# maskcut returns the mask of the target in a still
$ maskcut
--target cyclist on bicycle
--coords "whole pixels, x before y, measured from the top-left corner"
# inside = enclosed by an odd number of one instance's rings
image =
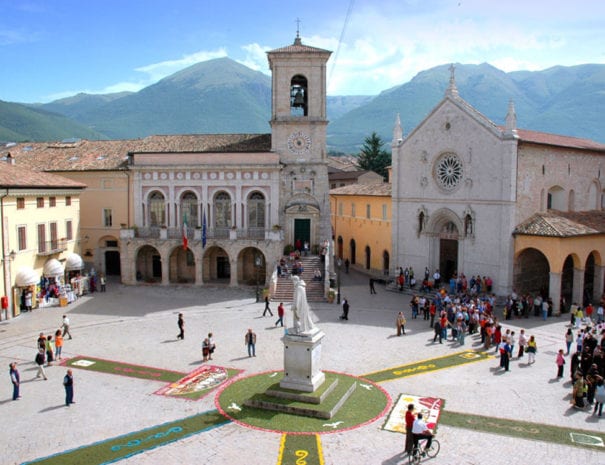
[[[417,418],[413,424],[412,431],[414,442],[414,448],[418,450],[418,444],[419,440],[423,439],[427,440],[425,447],[425,451],[430,448],[431,444],[432,444],[433,434],[428,428],[427,424],[423,421],[423,417],[422,413],[418,413]]]

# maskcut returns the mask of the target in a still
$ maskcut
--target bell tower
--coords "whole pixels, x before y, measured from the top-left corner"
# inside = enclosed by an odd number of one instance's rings
[[[326,64],[332,52],[303,44],[298,33],[293,44],[267,52],[272,78],[272,114],[270,122],[272,137],[271,150],[279,155],[283,168],[280,183],[280,223],[284,227],[286,244],[308,241],[310,246],[321,246],[323,241],[331,239],[329,188],[327,169],[326,130],[328,122],[326,112]]]

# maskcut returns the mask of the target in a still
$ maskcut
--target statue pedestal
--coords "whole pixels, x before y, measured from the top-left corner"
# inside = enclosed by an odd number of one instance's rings
[[[280,384],[281,388],[301,391],[306,392],[313,392],[325,381],[325,374],[320,370],[321,350],[321,342],[325,335],[325,333],[317,328],[313,328],[311,332],[299,335],[295,334],[288,334],[282,338],[284,345],[284,376]]]

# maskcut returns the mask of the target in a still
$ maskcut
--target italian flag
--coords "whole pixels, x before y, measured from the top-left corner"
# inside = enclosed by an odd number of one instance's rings
[[[188,246],[187,229],[187,216],[185,212],[183,219],[183,249],[186,250],[187,250]]]

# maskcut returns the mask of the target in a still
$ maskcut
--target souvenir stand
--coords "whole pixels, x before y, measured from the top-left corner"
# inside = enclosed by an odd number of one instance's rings
[[[65,264],[65,270],[67,277],[65,287],[65,293],[69,303],[75,301],[78,296],[84,295],[84,285],[83,287],[81,272],[84,268],[84,262],[80,255],[73,253],[67,257]]]
[[[45,306],[67,305],[67,297],[65,293],[65,289],[62,283],[62,278],[64,274],[64,266],[56,259],[50,259],[44,264],[43,274],[45,283],[44,296],[44,300]]]
[[[38,308],[38,303],[36,287],[39,281],[39,277],[31,267],[21,267],[18,271],[15,277],[15,285],[13,289],[13,316],[16,316],[26,309],[25,303],[27,294],[31,292],[32,309]]]

